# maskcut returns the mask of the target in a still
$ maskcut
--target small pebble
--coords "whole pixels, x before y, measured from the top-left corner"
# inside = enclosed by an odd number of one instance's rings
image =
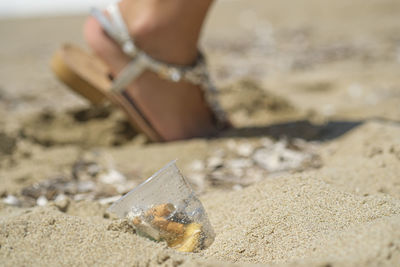
[[[207,167],[213,169],[215,169],[219,167],[223,166],[223,159],[220,157],[211,157],[207,159]]]
[[[124,175],[117,171],[113,169],[110,169],[108,172],[101,175],[100,174],[99,181],[100,181],[106,184],[113,184],[117,183],[121,184],[125,182],[126,181],[126,177]]]
[[[97,164],[92,164],[87,167],[87,172],[93,177],[94,177],[103,169]]]
[[[96,187],[96,184],[92,181],[81,181],[77,183],[78,192],[80,192],[80,193],[93,191]]]
[[[46,206],[48,202],[47,198],[45,196],[41,196],[36,200],[36,204],[39,206]]]
[[[54,205],[61,211],[64,212],[66,211],[68,207],[70,202],[69,198],[64,195],[65,194],[61,194],[57,196],[54,201]]]
[[[67,197],[67,196],[63,194],[59,194],[59,196],[58,194],[54,200],[55,203],[63,201],[68,198]]]
[[[236,150],[238,154],[239,155],[243,157],[249,157],[254,151],[254,149],[252,145],[247,143],[245,143],[237,146],[237,150]]]
[[[3,199],[3,202],[8,205],[14,206],[18,206],[20,205],[20,201],[16,197],[12,195],[8,195],[7,197]]]

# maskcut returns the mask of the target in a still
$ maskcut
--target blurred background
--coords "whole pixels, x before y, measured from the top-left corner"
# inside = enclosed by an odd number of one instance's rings
[[[295,2],[287,0],[254,0],[250,2],[242,0],[221,0],[216,2],[208,18],[201,44],[208,56],[212,75],[220,88],[244,78],[259,82],[263,89],[278,94],[288,100],[304,114],[315,114],[325,120],[335,117],[359,119],[374,116],[396,119],[400,117],[399,105],[398,72],[400,56],[400,0],[358,0],[350,1],[300,0]],[[111,0],[32,1],[26,0],[0,1],[0,32],[2,39],[0,46],[0,90],[4,101],[0,102],[0,112],[5,109],[9,113],[46,108],[59,109],[84,104],[83,100],[66,90],[53,76],[48,66],[52,53],[64,42],[72,42],[85,47],[82,35],[82,26],[91,6],[102,8]],[[277,116],[261,109],[260,115],[247,118],[240,112],[231,115],[240,123],[255,124],[269,122]],[[62,98],[61,103],[55,103],[54,98]]]
[[[26,0],[17,0],[13,1],[0,1],[0,17],[2,18],[34,16],[40,16],[44,15],[49,16],[55,16],[71,14],[76,14],[80,13],[84,14],[92,6],[103,6],[113,1],[111,0],[57,0],[59,1],[41,0],[34,1]]]

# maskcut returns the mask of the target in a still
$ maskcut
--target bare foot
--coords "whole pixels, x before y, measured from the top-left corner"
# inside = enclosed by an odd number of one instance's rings
[[[213,115],[204,98],[202,88],[186,82],[175,83],[161,78],[154,73],[147,71],[129,85],[127,91],[142,112],[157,132],[167,141],[210,135],[216,131],[213,121]],[[174,15],[170,22],[167,16],[156,14],[161,11],[166,15],[165,9],[160,11],[147,5],[158,0],[144,0],[128,1],[124,0],[120,4],[122,15],[127,23],[130,32],[139,47],[153,57],[157,59],[176,64],[188,64],[193,63],[197,55],[197,43],[201,25],[208,7],[204,10],[203,18],[199,18],[201,24],[193,29],[184,25],[188,22],[184,19],[177,21]],[[128,63],[131,59],[124,54],[118,45],[105,34],[97,21],[89,16],[84,27],[84,35],[89,45],[98,56],[109,66],[111,72],[115,77]],[[204,2],[198,4],[204,5]]]

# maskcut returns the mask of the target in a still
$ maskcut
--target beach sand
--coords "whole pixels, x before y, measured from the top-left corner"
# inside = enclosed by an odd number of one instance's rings
[[[64,40],[85,46],[81,36],[82,17],[70,17],[6,20],[0,21],[0,119],[0,259],[2,266],[84,265],[179,266],[229,266],[233,265],[314,266],[398,266],[400,262],[400,80],[399,72],[400,60],[400,2],[392,0],[322,2],[314,0],[286,1],[226,1],[217,2],[210,16],[202,40],[214,79],[220,89],[222,103],[237,127],[211,139],[197,139],[161,144],[150,144],[130,128],[122,113],[112,108],[94,108],[65,88],[52,74],[48,65],[51,55]],[[203,203],[216,234],[215,242],[207,249],[199,253],[181,253],[136,235],[133,229],[105,211],[111,202],[137,185],[174,158]]]

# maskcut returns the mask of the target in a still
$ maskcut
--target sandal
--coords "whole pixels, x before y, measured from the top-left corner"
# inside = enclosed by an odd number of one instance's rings
[[[107,66],[98,58],[87,53],[74,45],[66,44],[59,49],[52,58],[51,65],[53,71],[57,77],[74,91],[87,99],[95,105],[103,105],[107,103],[111,103],[122,109],[126,114],[132,126],[152,141],[157,142],[165,141],[162,137],[152,126],[129,95],[124,90],[131,82],[137,78],[146,70],[150,70],[163,78],[174,82],[185,81],[202,87],[205,99],[213,113],[213,121],[218,131],[231,126],[217,99],[217,92],[209,76],[204,56],[199,50],[197,58],[193,64],[186,66],[171,64],[154,59],[136,46],[134,41],[130,36],[117,4],[113,3],[107,9],[109,17],[97,9],[92,9],[92,15],[100,24],[107,35],[120,45],[123,52],[133,59],[114,79],[110,77]]]

